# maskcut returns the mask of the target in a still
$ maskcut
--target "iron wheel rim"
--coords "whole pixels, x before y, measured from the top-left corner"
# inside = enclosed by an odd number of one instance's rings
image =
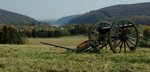
[[[110,30],[108,38],[110,47],[114,53],[118,53],[122,52],[122,51],[124,47],[124,52],[128,52],[128,51],[132,52],[136,52],[135,51],[138,45],[139,41],[139,32],[134,22],[131,21],[127,19],[121,19],[123,20],[119,20],[113,24]],[[134,42],[130,41],[133,39],[136,41]],[[124,26],[128,25],[127,26],[127,27]],[[115,41],[116,38],[116,43]],[[117,48],[119,47],[120,49]],[[114,40],[114,44],[113,42]]]

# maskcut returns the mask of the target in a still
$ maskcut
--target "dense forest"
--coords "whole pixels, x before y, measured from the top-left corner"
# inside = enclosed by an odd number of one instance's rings
[[[78,24],[85,23],[89,23],[93,24],[99,21],[104,21],[102,20],[113,22],[119,19],[126,19],[124,18],[130,19],[136,23],[137,24],[150,25],[150,2],[146,3],[142,3],[134,4],[121,5],[118,5],[107,7],[97,10],[91,11],[79,16],[72,19],[67,23],[70,24],[74,23]]]

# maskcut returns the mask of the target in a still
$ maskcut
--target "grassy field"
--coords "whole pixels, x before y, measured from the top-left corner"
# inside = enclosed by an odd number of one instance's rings
[[[27,44],[21,45],[17,45],[1,44],[0,47],[0,72],[9,72],[7,71],[14,72],[121,72],[119,71],[126,72],[149,72],[150,70],[150,48],[144,48],[138,47],[138,48],[135,53],[116,53],[118,54],[111,53],[113,52],[109,50],[101,53],[66,53],[65,54],[66,50],[57,48],[50,46],[42,44],[40,44],[41,41],[65,46],[75,48],[76,46],[77,45],[87,39],[88,38],[68,37],[65,37],[61,38],[55,39],[43,38],[38,38],[34,39],[34,38],[29,39],[29,41]]]

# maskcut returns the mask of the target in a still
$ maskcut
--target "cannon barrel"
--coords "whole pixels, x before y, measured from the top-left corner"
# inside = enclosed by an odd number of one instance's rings
[[[56,47],[58,47],[64,49],[70,50],[74,51],[75,49],[62,46],[52,44],[48,43],[40,42],[40,43],[53,46]]]

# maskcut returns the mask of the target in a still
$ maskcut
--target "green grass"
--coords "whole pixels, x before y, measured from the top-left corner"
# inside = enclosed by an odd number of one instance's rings
[[[107,50],[101,53],[66,53],[65,54],[66,50],[57,48],[50,46],[41,44],[38,42],[46,42],[61,45],[74,48],[80,43],[87,39],[88,38],[80,38],[76,37],[78,38],[61,38],[55,39],[57,38],[52,39],[46,38],[38,38],[34,39],[34,38],[29,39],[29,41],[27,44],[21,45],[17,45],[1,44],[0,47],[0,72],[9,72],[7,71],[14,72],[42,72],[40,71],[45,72],[121,72],[119,71],[126,72],[149,72],[150,70],[150,48],[144,48],[138,47],[138,48],[135,53],[119,53],[115,54],[111,52],[113,51]]]

